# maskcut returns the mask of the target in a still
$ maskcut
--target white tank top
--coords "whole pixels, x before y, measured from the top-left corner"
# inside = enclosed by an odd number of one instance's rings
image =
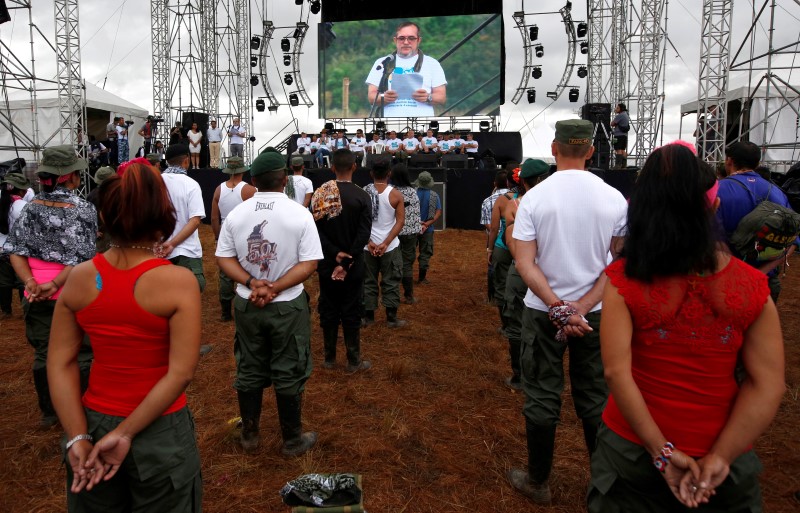
[[[222,222],[224,221],[228,214],[237,206],[242,202],[241,192],[246,183],[245,181],[241,181],[231,190],[224,181],[221,185],[220,196],[218,205]]]
[[[389,198],[393,188],[390,184],[378,197],[378,216],[377,220],[373,221],[370,240],[374,243],[379,244],[384,241],[392,229],[395,223],[395,216],[396,210],[391,204]],[[387,252],[393,250],[399,246],[399,240],[396,236],[386,249]]]

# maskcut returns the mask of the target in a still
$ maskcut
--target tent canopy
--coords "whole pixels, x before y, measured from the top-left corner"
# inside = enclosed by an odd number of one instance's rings
[[[741,101],[748,99],[753,88],[746,86],[736,88],[726,91],[726,102]],[[684,116],[690,114],[697,113],[700,103],[697,99],[681,105],[681,115]],[[765,99],[767,88],[763,84],[753,96],[754,99]],[[796,93],[782,85],[781,89],[788,98],[797,97]],[[780,98],[780,94],[773,85],[771,89],[770,96],[774,98]],[[800,90],[800,86],[792,85],[793,88]]]
[[[107,111],[116,115],[121,115],[131,117],[143,118],[148,115],[148,111],[112,93],[87,82],[85,83],[86,91],[86,104],[87,108]],[[7,108],[11,110],[24,109],[29,109],[31,104],[30,94],[26,91],[15,91],[8,95],[9,99]],[[59,107],[58,91],[54,90],[37,91],[37,108],[43,108]]]

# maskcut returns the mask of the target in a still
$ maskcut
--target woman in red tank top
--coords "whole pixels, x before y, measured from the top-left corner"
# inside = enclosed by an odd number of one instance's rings
[[[702,510],[733,512],[762,511],[758,475],[762,467],[750,446],[772,421],[784,391],[783,342],[776,308],[770,297],[766,275],[730,256],[718,241],[715,213],[718,204],[714,171],[681,145],[671,144],[655,150],[645,162],[630,201],[627,238],[622,258],[608,266],[601,325],[601,352],[610,393],[592,462],[592,478],[588,496],[589,512],[674,512],[696,507]],[[746,376],[740,384],[735,377],[737,361],[742,361]]]
[[[162,178],[154,168],[144,164],[133,164],[122,177],[115,175],[103,182],[99,191],[99,214],[112,241],[110,250],[74,268],[57,303],[54,318],[60,328],[51,335],[48,368],[54,406],[65,431],[69,511],[128,511],[149,510],[179,512],[200,512],[202,485],[193,423],[184,392],[193,377],[199,356],[200,322],[200,295],[192,273],[153,255],[158,243],[175,229],[175,213]],[[81,398],[77,362],[78,347],[84,333],[88,335],[96,354],[86,393]]]

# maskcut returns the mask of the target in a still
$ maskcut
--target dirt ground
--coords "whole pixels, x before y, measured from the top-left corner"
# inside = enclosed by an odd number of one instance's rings
[[[213,351],[202,359],[187,395],[196,420],[202,463],[205,512],[288,512],[277,492],[287,480],[308,472],[355,472],[363,475],[365,505],[371,513],[584,511],[589,471],[581,430],[568,394],[564,396],[564,409],[558,435],[553,482],[553,507],[541,509],[513,491],[504,477],[507,468],[526,464],[522,395],[505,388],[502,380],[510,373],[506,341],[497,333],[497,310],[486,304],[483,234],[477,232],[450,230],[436,234],[436,250],[427,285],[416,287],[419,304],[401,307],[400,317],[411,321],[405,329],[389,330],[380,311],[376,325],[362,331],[362,354],[375,365],[369,372],[350,377],[344,374],[344,349],[340,346],[338,369],[327,372],[318,365],[307,385],[304,401],[304,427],[319,432],[318,446],[301,458],[288,460],[279,455],[280,439],[273,392],[267,390],[262,418],[262,445],[257,455],[242,454],[233,421],[239,413],[234,389],[233,324],[220,322],[211,230],[202,226],[208,287],[203,296],[203,341],[214,345]],[[25,341],[23,320],[15,315],[0,327],[0,397],[3,421],[0,426],[0,512],[53,512],[65,510],[65,472],[59,451],[60,428],[42,432],[34,428],[39,418],[30,369],[34,353]],[[766,513],[800,511],[792,496],[800,487],[800,445],[796,432],[800,417],[800,335],[797,315],[800,298],[800,257],[794,257],[785,281],[780,309],[787,352],[787,392],[775,422],[755,446],[764,466],[762,481]],[[316,364],[322,362],[322,339],[314,313],[312,347]],[[315,311],[318,296],[315,278],[307,283]]]

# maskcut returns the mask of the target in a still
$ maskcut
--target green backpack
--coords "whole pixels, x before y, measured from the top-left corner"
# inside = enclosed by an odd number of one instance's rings
[[[773,185],[771,183],[765,198],[757,200],[753,192],[743,183],[735,179],[731,179],[749,192],[756,205],[754,209],[740,220],[731,236],[730,245],[747,262],[764,262],[773,260],[782,256],[790,245],[794,243],[800,233],[800,215],[789,208],[785,207],[768,200]]]

